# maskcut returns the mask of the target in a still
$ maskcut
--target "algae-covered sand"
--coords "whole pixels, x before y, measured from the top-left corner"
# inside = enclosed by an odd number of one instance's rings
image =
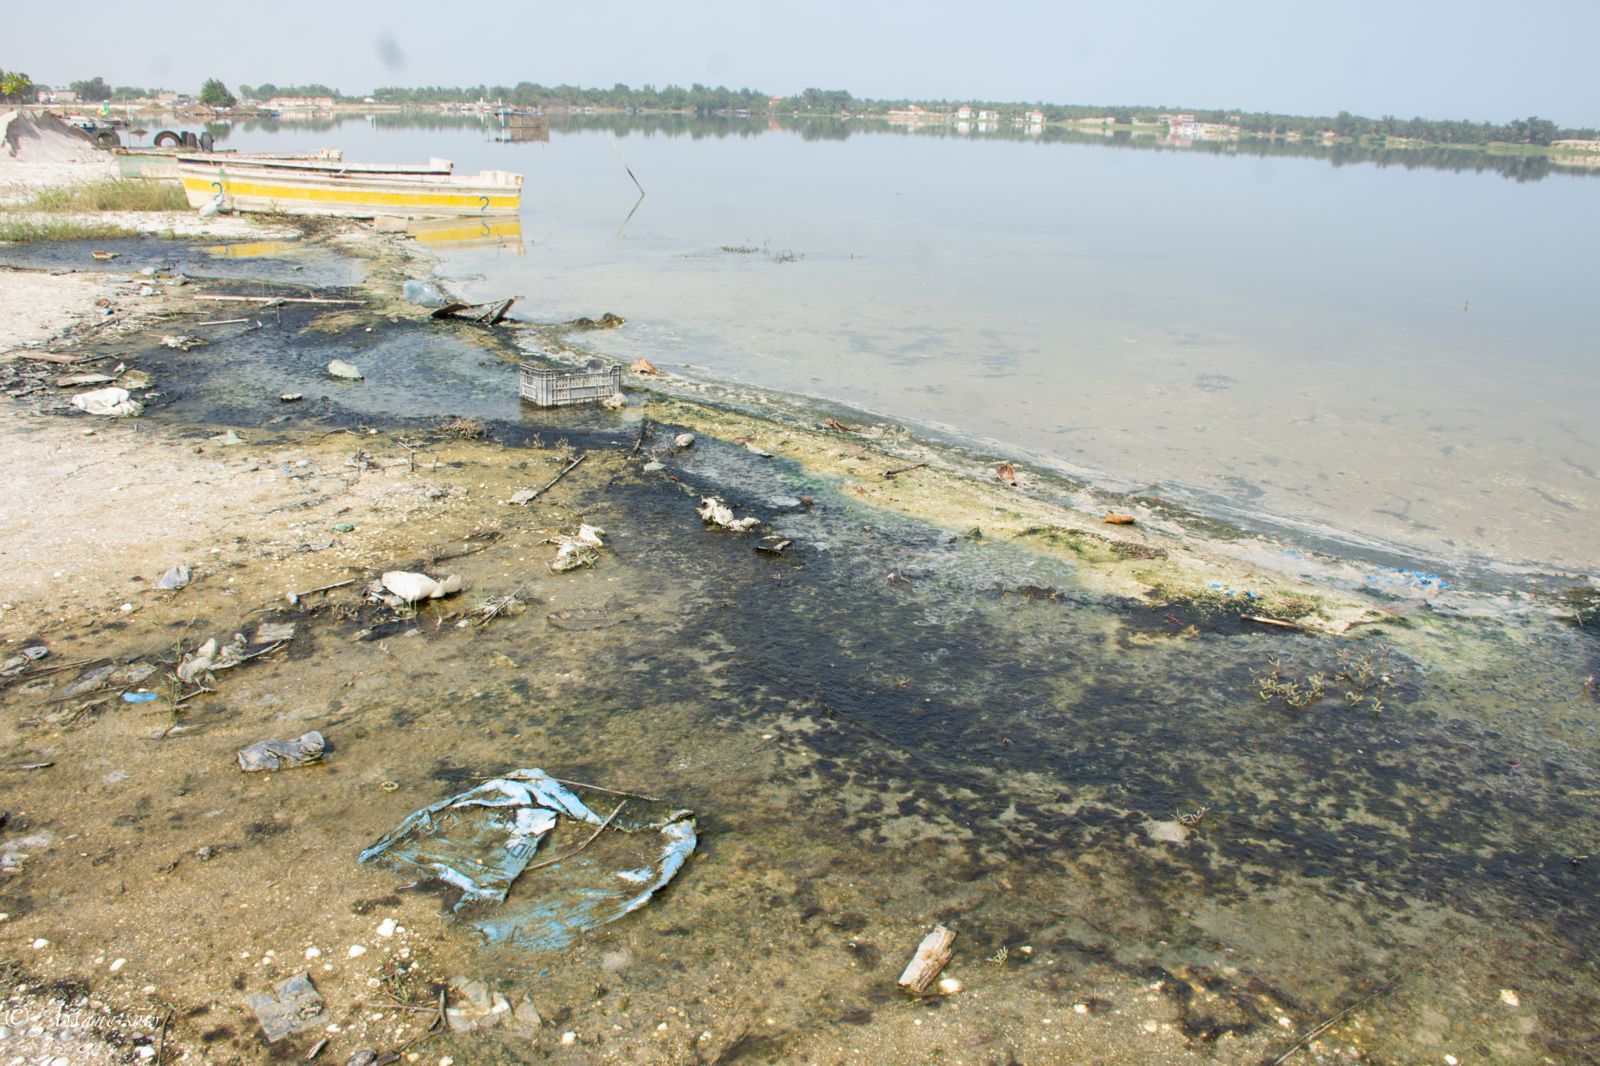
[[[1104,497],[1023,468],[1014,487],[976,450],[944,447],[849,413],[745,402],[691,382],[637,377],[624,412],[503,410],[474,383],[514,385],[516,359],[573,350],[548,330],[433,324],[396,299],[401,280],[427,267],[387,240],[358,230],[332,238],[353,274],[339,289],[295,287],[296,242],[265,257],[251,293],[362,301],[225,314],[202,297],[242,286],[157,272],[149,297],[105,272],[0,271],[6,340],[0,431],[11,481],[0,523],[0,659],[47,646],[2,683],[0,950],[11,1010],[0,1054],[78,1062],[259,1062],[302,1057],[323,1038],[328,1062],[368,1047],[415,1062],[1271,1062],[1326,1019],[1357,1006],[1296,1054],[1320,1062],[1580,1062],[1593,1051],[1597,767],[1594,622],[1557,595],[1351,579],[1371,566],[1276,545],[1148,500]],[[667,799],[698,814],[701,847],[669,887],[640,911],[554,954],[477,945],[434,888],[356,865],[356,856],[414,810],[520,766]],[[76,416],[39,352],[86,357],[69,369],[150,376],[140,419]],[[325,1000],[327,1020],[269,1047],[244,999],[304,970]],[[426,1032],[450,978],[477,980],[535,1012],[483,1030]],[[294,623],[288,643],[195,685],[174,676],[186,652],[266,625]],[[894,988],[901,968],[935,922],[958,933],[946,993],[913,1001]],[[408,611],[373,602],[366,587],[390,569],[460,575],[466,590]],[[306,768],[243,775],[235,750],[317,729],[331,749]],[[606,531],[593,565],[553,574],[558,543],[587,523]],[[748,536],[711,529],[695,513],[708,495],[763,523]],[[338,346],[367,373],[360,384],[318,378],[323,357]],[[193,578],[178,592],[155,587],[180,562]],[[777,556],[755,550],[768,533],[791,544]]]

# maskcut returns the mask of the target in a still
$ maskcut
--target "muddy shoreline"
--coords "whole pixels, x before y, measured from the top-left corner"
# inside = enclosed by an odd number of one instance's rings
[[[1024,471],[1012,488],[967,454],[838,412],[832,429],[802,405],[764,407],[741,389],[635,377],[625,411],[536,411],[504,398],[518,357],[584,358],[558,326],[499,331],[429,323],[397,293],[428,264],[393,240],[353,227],[306,249],[275,248],[228,281],[121,273],[0,272],[0,287],[61,296],[4,366],[42,351],[99,357],[72,370],[125,364],[152,377],[139,419],[69,415],[56,385],[0,400],[0,435],[15,476],[1,531],[0,659],[39,645],[50,653],[5,679],[0,955],[18,1043],[64,1031],[67,1062],[253,1062],[298,1060],[320,1038],[332,1063],[366,1046],[425,1062],[1265,1062],[1346,1006],[1366,1004],[1298,1054],[1310,1062],[1592,1062],[1584,1035],[1600,999],[1593,947],[1600,755],[1589,675],[1600,669],[1595,622],[1569,590],[1457,589],[1396,566],[1373,589],[1369,563],[1299,552],[1148,501],[1106,496]],[[355,864],[355,856],[417,808],[518,766],[669,798],[699,814],[702,845],[675,882],[644,909],[556,954],[477,946],[434,891]],[[437,988],[462,976],[534,1005],[539,1021],[422,1037]],[[268,1046],[243,999],[305,970],[328,1005],[328,1024]],[[192,691],[170,675],[188,650],[266,624],[294,623],[293,639]],[[893,989],[900,968],[934,921],[957,929],[956,993],[913,1002]],[[465,592],[406,612],[370,601],[367,583],[394,568],[461,575]],[[310,729],[333,745],[316,766],[245,776],[232,761],[241,746]],[[248,292],[363,301],[222,315],[201,296]],[[557,542],[587,523],[607,531],[594,566],[551,574]],[[709,530],[694,512],[707,495],[763,520],[754,536]],[[330,382],[320,368],[338,352],[364,369],[365,382]],[[479,626],[474,607],[515,593],[519,608]],[[549,482],[580,453],[585,461],[524,507],[504,502]],[[194,576],[179,592],[152,587],[179,562]],[[163,258],[135,242],[113,266]],[[777,557],[754,550],[768,532],[793,545]],[[562,611],[604,626],[562,629]]]

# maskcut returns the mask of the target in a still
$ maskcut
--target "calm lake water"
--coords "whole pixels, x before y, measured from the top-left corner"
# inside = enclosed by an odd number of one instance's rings
[[[847,402],[873,412],[991,442],[995,455],[1164,495],[1217,512],[1282,523],[1354,545],[1396,547],[1445,567],[1483,561],[1593,570],[1600,562],[1591,533],[1600,501],[1600,379],[1592,291],[1600,270],[1600,183],[1581,173],[1534,170],[1520,181],[1499,172],[1333,163],[1327,158],[1121,148],[1079,141],[900,133],[880,128],[770,128],[765,120],[672,123],[666,128],[555,125],[549,143],[496,144],[476,122],[420,126],[385,117],[311,126],[239,127],[221,140],[227,148],[283,150],[338,145],[350,159],[412,161],[444,155],[463,173],[496,167],[526,174],[521,241],[443,251],[443,273],[473,295],[522,294],[521,314],[549,322],[614,311],[628,326],[585,341],[619,357]],[[630,218],[638,195],[608,137],[649,192]]]

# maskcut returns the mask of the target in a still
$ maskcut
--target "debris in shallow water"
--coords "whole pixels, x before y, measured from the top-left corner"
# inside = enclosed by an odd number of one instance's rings
[[[898,980],[898,986],[903,990],[915,995],[922,995],[926,993],[952,958],[955,934],[942,925],[937,925],[920,943],[913,957]]]
[[[831,417],[824,420],[823,426],[834,431],[842,433],[858,434],[862,430],[844,424]]]
[[[73,406],[89,414],[113,417],[135,417],[142,413],[143,407],[140,402],[132,399],[128,390],[118,387],[109,387],[75,395],[70,401]]]
[[[188,566],[180,563],[175,565],[165,572],[159,580],[156,587],[161,590],[180,590],[188,585],[191,580],[191,572]]]
[[[284,393],[280,395],[280,401],[284,403],[292,403],[300,401],[303,397],[303,393],[292,392],[290,393]]]
[[[1135,516],[1127,514],[1123,514],[1112,512],[1107,512],[1104,517],[1104,522],[1108,524],[1119,525],[1130,525],[1135,524],[1137,520]]]
[[[631,364],[629,368],[632,373],[643,375],[651,375],[658,374],[659,370],[651,363],[642,357],[637,359]]]
[[[241,770],[248,772],[259,772],[304,765],[321,759],[326,749],[326,742],[320,732],[311,731],[290,742],[271,739],[258,742],[238,751],[237,757]]]
[[[561,542],[555,559],[548,565],[552,572],[564,572],[586,566],[592,566],[599,556],[599,550],[604,547],[602,536],[606,534],[604,529],[582,524],[576,535]]]
[[[600,406],[605,409],[610,410],[619,410],[628,406],[628,401],[625,395],[620,392],[616,392],[600,400]]]
[[[335,359],[328,363],[326,369],[328,374],[333,377],[346,380],[359,381],[364,379],[362,372],[354,365],[342,360]]]
[[[506,318],[512,305],[519,297],[514,296],[500,300],[482,304],[448,303],[431,312],[430,319],[453,319],[476,322],[489,325],[498,325]]]
[[[206,339],[185,335],[166,335],[161,338],[162,345],[169,349],[187,351],[195,347],[202,346],[207,343]]]
[[[684,432],[674,436],[674,445],[680,449],[686,449],[692,447],[696,440],[695,434],[691,432]]]
[[[673,878],[696,847],[694,813],[643,797],[556,780],[539,769],[521,769],[412,813],[400,826],[361,854],[361,864],[379,863],[404,877],[435,878],[461,891],[453,911],[490,941],[539,950],[560,950],[586,931],[615,920],[644,905]],[[582,843],[552,858],[529,864],[543,841],[564,818],[596,828]],[[642,843],[614,841],[599,859],[569,862],[608,828],[625,839],[654,830]],[[509,902],[507,897],[519,876],[540,869],[550,870]],[[618,800],[606,819],[595,814],[589,803]]]
[[[1002,462],[995,468],[995,472],[1000,481],[1013,487],[1018,486],[1018,478],[1015,469],[1011,463],[1007,462]]]
[[[771,535],[763,538],[756,546],[757,551],[765,554],[780,555],[792,545],[792,541],[776,535]]]
[[[882,476],[887,480],[891,480],[898,476],[927,466],[927,462],[919,462],[908,466],[892,469],[884,472]]]
[[[311,1027],[325,1025],[327,1021],[322,999],[306,973],[301,972],[277,984],[271,993],[257,993],[246,997],[246,1003],[255,1014],[269,1043],[275,1043],[287,1036]]]
[[[728,531],[740,533],[748,532],[760,524],[760,519],[750,515],[742,519],[736,519],[732,510],[715,497],[703,497],[696,513],[706,523]]]
[[[754,441],[744,441],[744,445],[747,451],[759,457],[766,458],[773,458],[775,454],[757,445]]]
[[[597,608],[567,608],[554,611],[547,615],[547,623],[556,628],[566,630],[581,630],[611,627],[629,621],[632,617],[605,606]]]

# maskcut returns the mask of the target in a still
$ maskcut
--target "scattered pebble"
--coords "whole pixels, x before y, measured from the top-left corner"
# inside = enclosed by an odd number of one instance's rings
[[[119,957],[112,961],[109,966],[109,971],[113,973],[119,972],[127,963],[127,959]]]
[[[37,938],[32,943],[32,948],[36,950],[42,950],[49,947],[51,943],[48,939],[42,938]]]
[[[572,1031],[568,1031],[561,1034],[560,1042],[562,1046],[572,1046],[577,1041],[577,1034]]]
[[[385,918],[376,929],[377,935],[384,938],[389,938],[393,936],[397,928],[397,924],[393,918]]]
[[[305,949],[304,957],[309,960],[315,959],[321,957],[322,953],[320,948],[313,946]]]
[[[1510,1007],[1520,1007],[1520,999],[1517,993],[1511,989],[1501,989],[1499,994],[1501,1002]]]
[[[367,950],[363,945],[355,944],[350,946],[347,953],[349,958],[357,958],[365,954]]]
[[[937,986],[941,994],[946,995],[953,995],[960,992],[963,987],[962,982],[956,978],[947,976],[940,979]]]

